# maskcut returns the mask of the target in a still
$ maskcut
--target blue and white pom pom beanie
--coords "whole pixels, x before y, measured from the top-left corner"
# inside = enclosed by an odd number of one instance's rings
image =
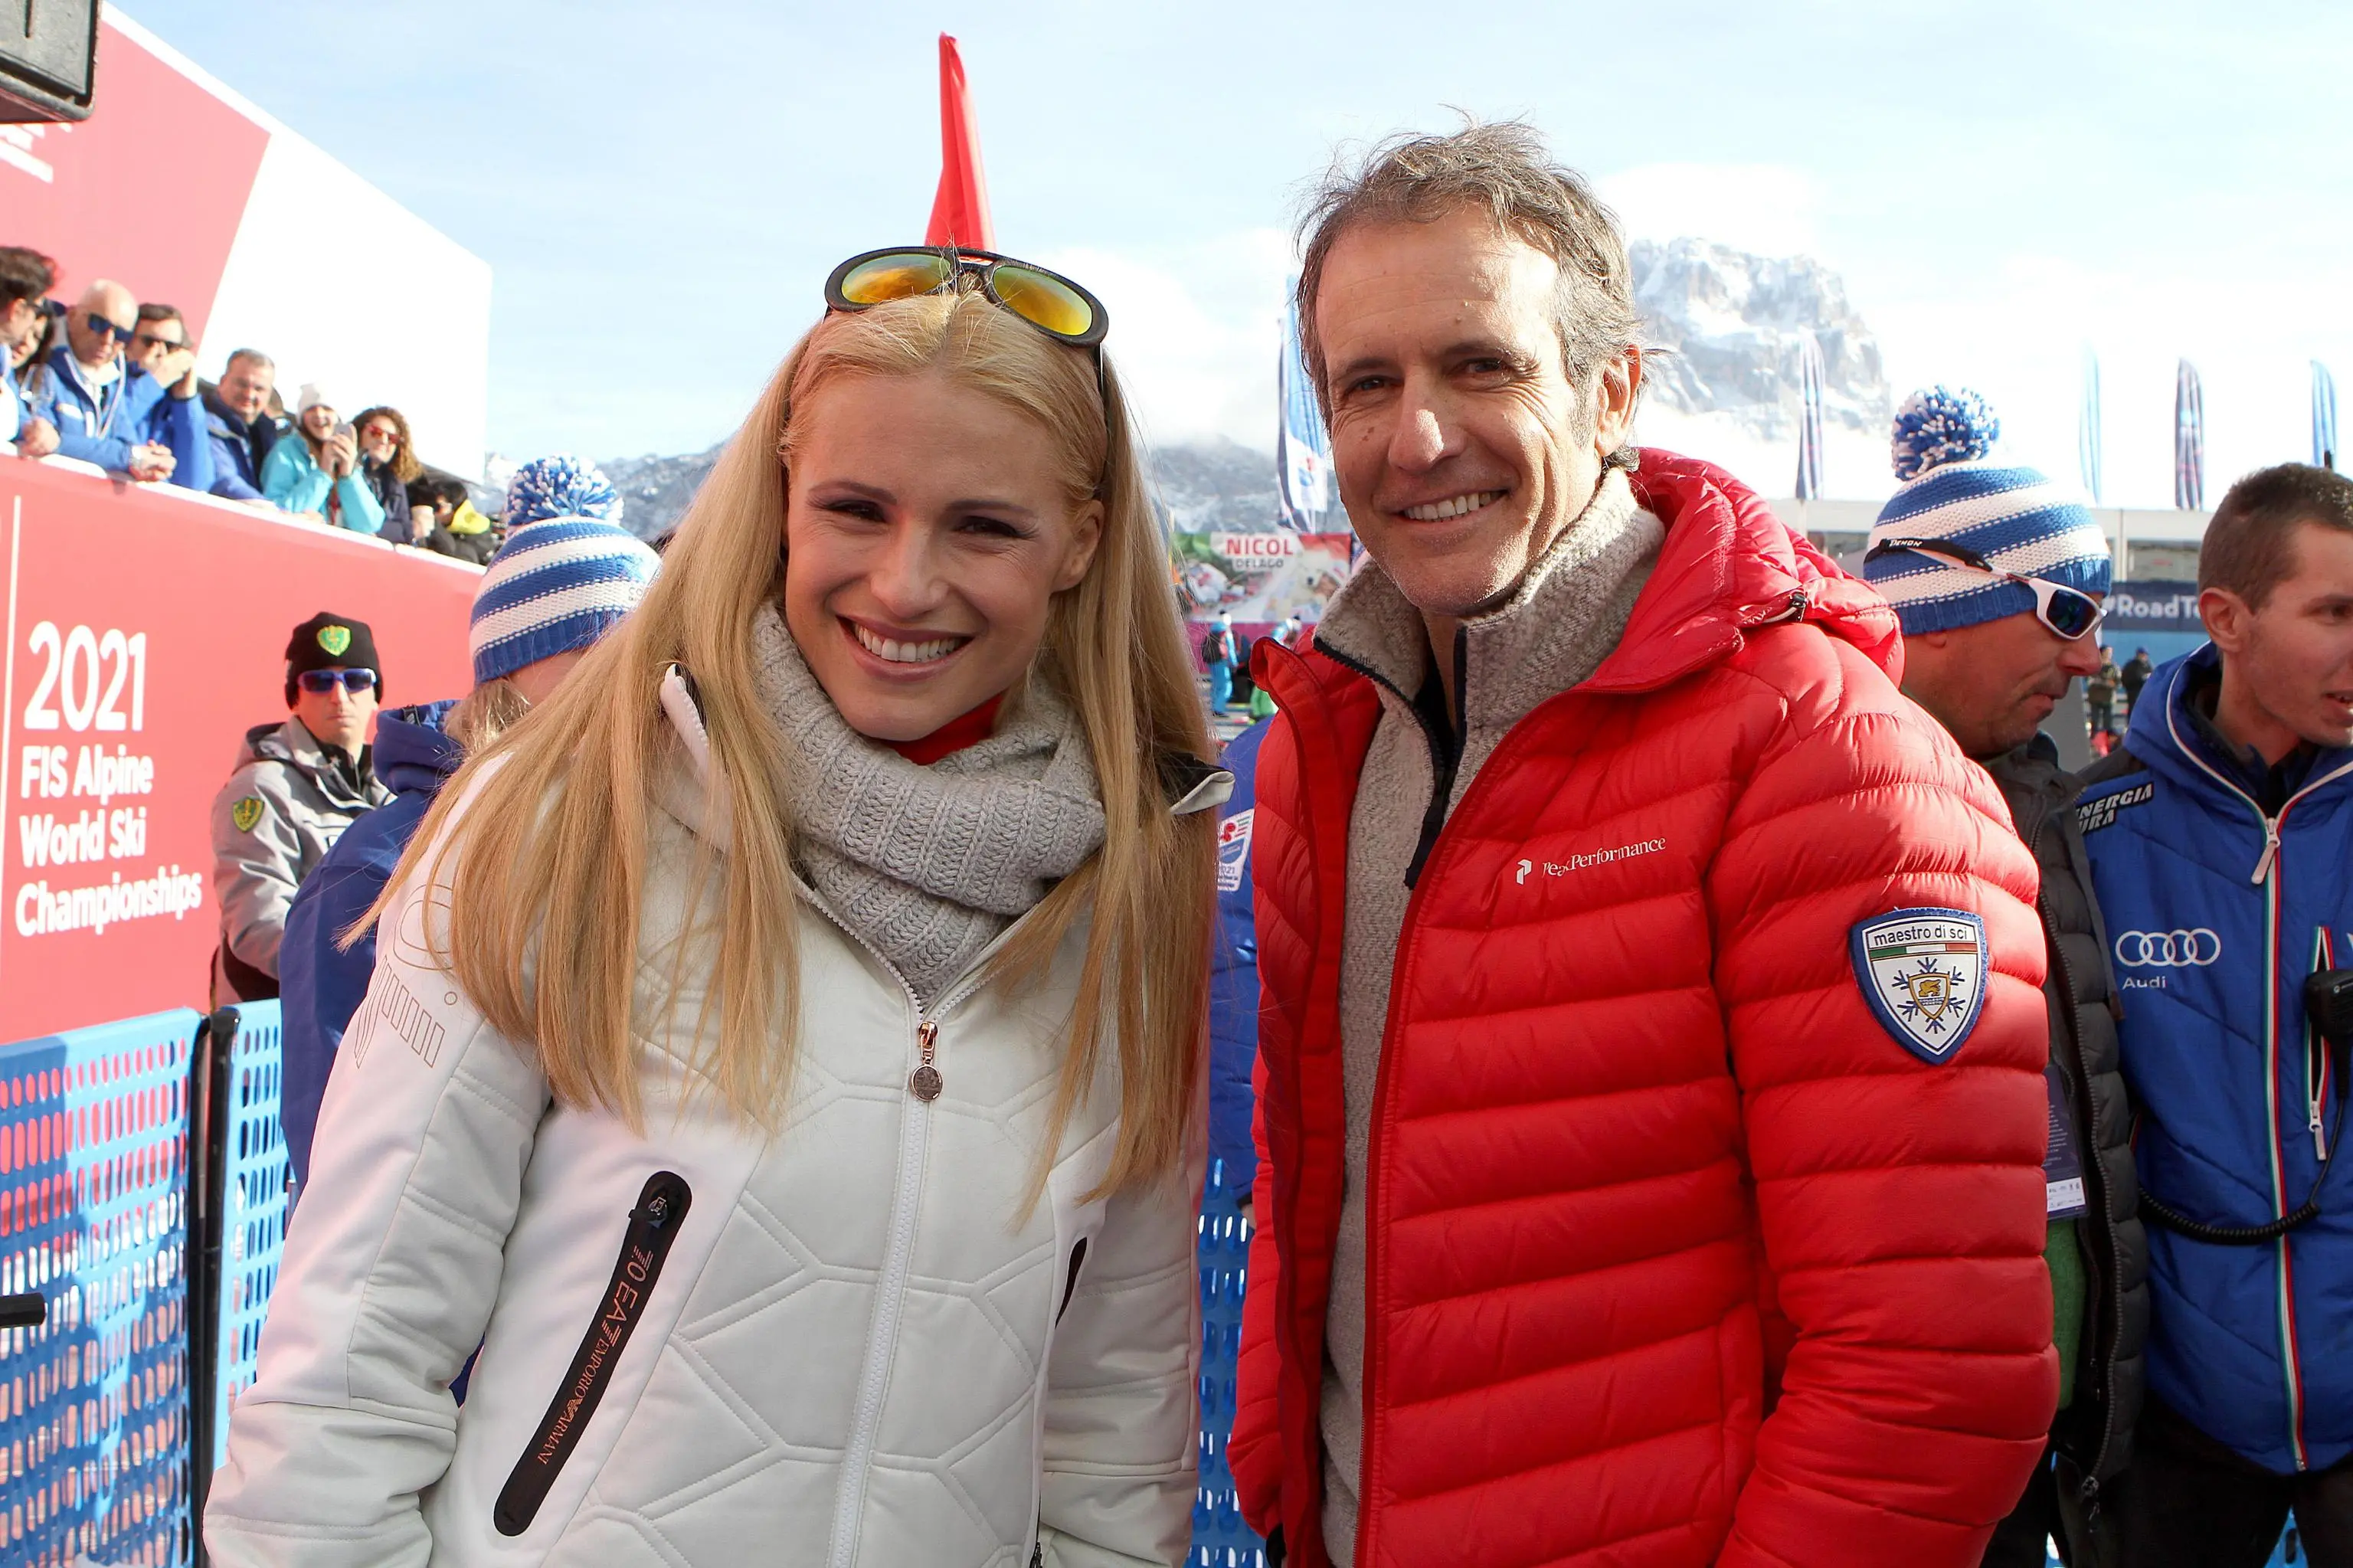
[[[536,459],[517,470],[508,482],[501,519],[509,532],[533,523],[558,517],[586,517],[618,524],[623,517],[623,499],[595,465],[567,453]]]
[[[1869,536],[1872,546],[1890,537],[1935,538],[1969,547],[2000,569],[2105,595],[2113,586],[2107,540],[2088,509],[2037,470],[1987,461],[2000,430],[2000,419],[1978,394],[1938,387],[1909,396],[1894,417],[1892,448],[1894,474],[1905,482],[1883,506]],[[1896,610],[1905,635],[1966,627],[2034,610],[2032,588],[1921,554],[1899,550],[1865,561],[1862,574]]]
[[[477,684],[512,673],[538,661],[592,645],[639,602],[659,568],[659,556],[645,543],[608,522],[583,516],[561,516],[528,524],[511,532],[488,570],[473,603],[469,641]]]

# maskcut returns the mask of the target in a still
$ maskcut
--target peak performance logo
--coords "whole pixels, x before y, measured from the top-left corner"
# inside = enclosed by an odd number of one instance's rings
[[[1574,853],[1566,863],[1524,858],[1514,863],[1515,885],[1525,885],[1533,874],[1556,877],[1593,867],[1663,851],[1666,840],[1661,837],[1588,853]]]
[[[2115,942],[2115,954],[2119,966],[2129,969],[2147,968],[2208,967],[2219,960],[2222,948],[2219,934],[2208,927],[2159,932],[2128,931],[2120,934]]]

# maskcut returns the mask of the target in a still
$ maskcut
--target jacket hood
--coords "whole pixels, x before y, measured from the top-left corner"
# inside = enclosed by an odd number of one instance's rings
[[[1618,647],[1586,683],[1588,690],[1640,691],[1658,686],[1734,652],[1748,629],[1792,619],[1809,621],[1859,648],[1899,684],[1903,670],[1902,637],[1894,612],[1874,590],[1848,574],[1776,515],[1747,486],[1716,465],[1658,449],[1643,448],[1630,480],[1636,498],[1667,530],[1659,558]]]
[[[373,768],[377,779],[397,793],[434,793],[463,760],[463,750],[443,727],[457,702],[446,700],[385,711],[379,715],[373,751]]]

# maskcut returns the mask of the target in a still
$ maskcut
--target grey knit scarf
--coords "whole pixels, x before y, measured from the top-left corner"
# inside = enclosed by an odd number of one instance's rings
[[[796,862],[826,906],[884,957],[928,1005],[1002,932],[1096,852],[1105,832],[1097,777],[1078,716],[1043,681],[1032,682],[1008,705],[994,736],[926,767],[916,764],[851,729],[809,670],[775,608],[762,609],[752,629],[754,676],[762,705],[783,729],[795,789]]]

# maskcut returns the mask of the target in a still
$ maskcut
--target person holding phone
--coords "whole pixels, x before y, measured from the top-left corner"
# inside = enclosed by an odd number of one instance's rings
[[[302,386],[298,401],[294,440],[280,440],[272,446],[262,469],[263,497],[280,509],[362,534],[379,534],[385,520],[385,506],[360,474],[357,440],[351,424],[341,422],[333,404],[321,387],[314,383]]]

